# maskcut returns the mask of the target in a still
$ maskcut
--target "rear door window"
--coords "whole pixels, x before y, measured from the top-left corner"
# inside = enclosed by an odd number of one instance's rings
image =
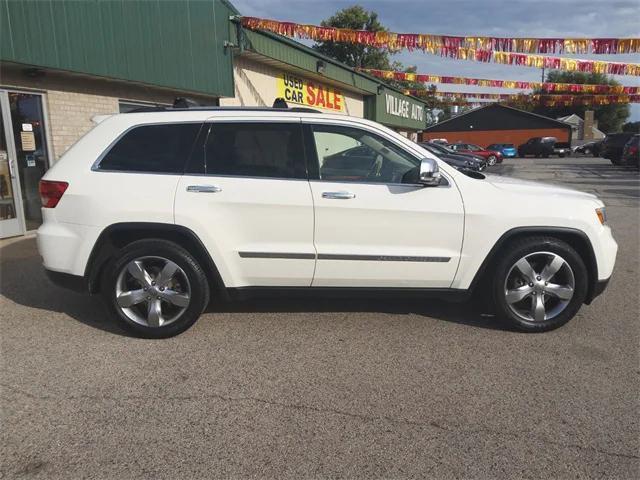
[[[99,170],[183,174],[185,165],[191,153],[197,135],[202,125],[201,123],[177,123],[172,124],[142,125],[127,131],[110,149],[99,163]]]
[[[299,179],[307,178],[301,123],[220,123],[216,122],[211,124],[205,147],[205,175],[215,175]]]

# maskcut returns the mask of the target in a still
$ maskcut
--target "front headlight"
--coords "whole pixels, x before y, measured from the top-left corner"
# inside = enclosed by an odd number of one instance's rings
[[[605,225],[606,223],[606,211],[605,207],[600,207],[602,208],[597,208],[595,211],[598,218],[598,219],[602,225]]]

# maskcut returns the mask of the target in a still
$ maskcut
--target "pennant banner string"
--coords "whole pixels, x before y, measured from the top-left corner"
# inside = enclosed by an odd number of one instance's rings
[[[438,84],[445,84],[468,85],[495,88],[528,89],[538,89],[548,92],[559,92],[605,94],[636,94],[640,93],[640,87],[613,85],[579,84],[502,80],[497,80],[424,74],[386,70],[368,69],[358,69],[361,71],[383,79]]]
[[[456,59],[563,70],[640,76],[640,64],[577,59],[538,55],[552,53],[577,54],[603,54],[636,53],[640,52],[640,38],[520,38],[465,36],[452,36],[425,34],[411,34],[354,30],[278,21],[254,17],[240,17],[241,25],[251,30],[265,30],[285,36],[309,39],[322,42],[327,41],[360,44],[397,51],[404,49],[411,50],[418,49],[428,53]]]
[[[430,92],[426,90],[420,90],[411,89],[403,91],[406,94],[419,97],[466,98],[496,100],[511,100],[518,99],[537,102],[539,101],[572,102],[576,104],[586,104],[591,103],[602,104],[625,103],[640,103],[640,94],[628,95],[551,95],[529,94],[509,94],[487,93],[459,92]]]
[[[314,40],[356,43],[395,49],[412,49],[430,50],[440,48],[465,48],[508,52],[531,53],[598,54],[620,54],[640,52],[640,38],[542,38],[463,36],[455,36],[432,34],[398,33],[383,31],[376,32],[294,23],[254,17],[241,17],[241,23],[248,28],[268,30],[285,36],[305,38]]]

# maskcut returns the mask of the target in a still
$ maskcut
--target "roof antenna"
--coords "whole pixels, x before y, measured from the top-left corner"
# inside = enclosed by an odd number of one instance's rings
[[[280,97],[276,98],[273,104],[273,108],[285,109],[289,108],[284,98]]]
[[[173,104],[173,108],[182,108],[187,109],[189,108],[198,106],[198,103],[194,100],[190,98],[184,97],[176,97]]]

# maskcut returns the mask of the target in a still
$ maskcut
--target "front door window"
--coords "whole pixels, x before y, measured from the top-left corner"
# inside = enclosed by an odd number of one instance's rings
[[[419,167],[419,160],[385,139],[368,131],[347,127],[328,125],[313,125],[313,133],[319,164],[319,179],[327,181],[345,181],[379,183],[408,183],[409,174]]]

